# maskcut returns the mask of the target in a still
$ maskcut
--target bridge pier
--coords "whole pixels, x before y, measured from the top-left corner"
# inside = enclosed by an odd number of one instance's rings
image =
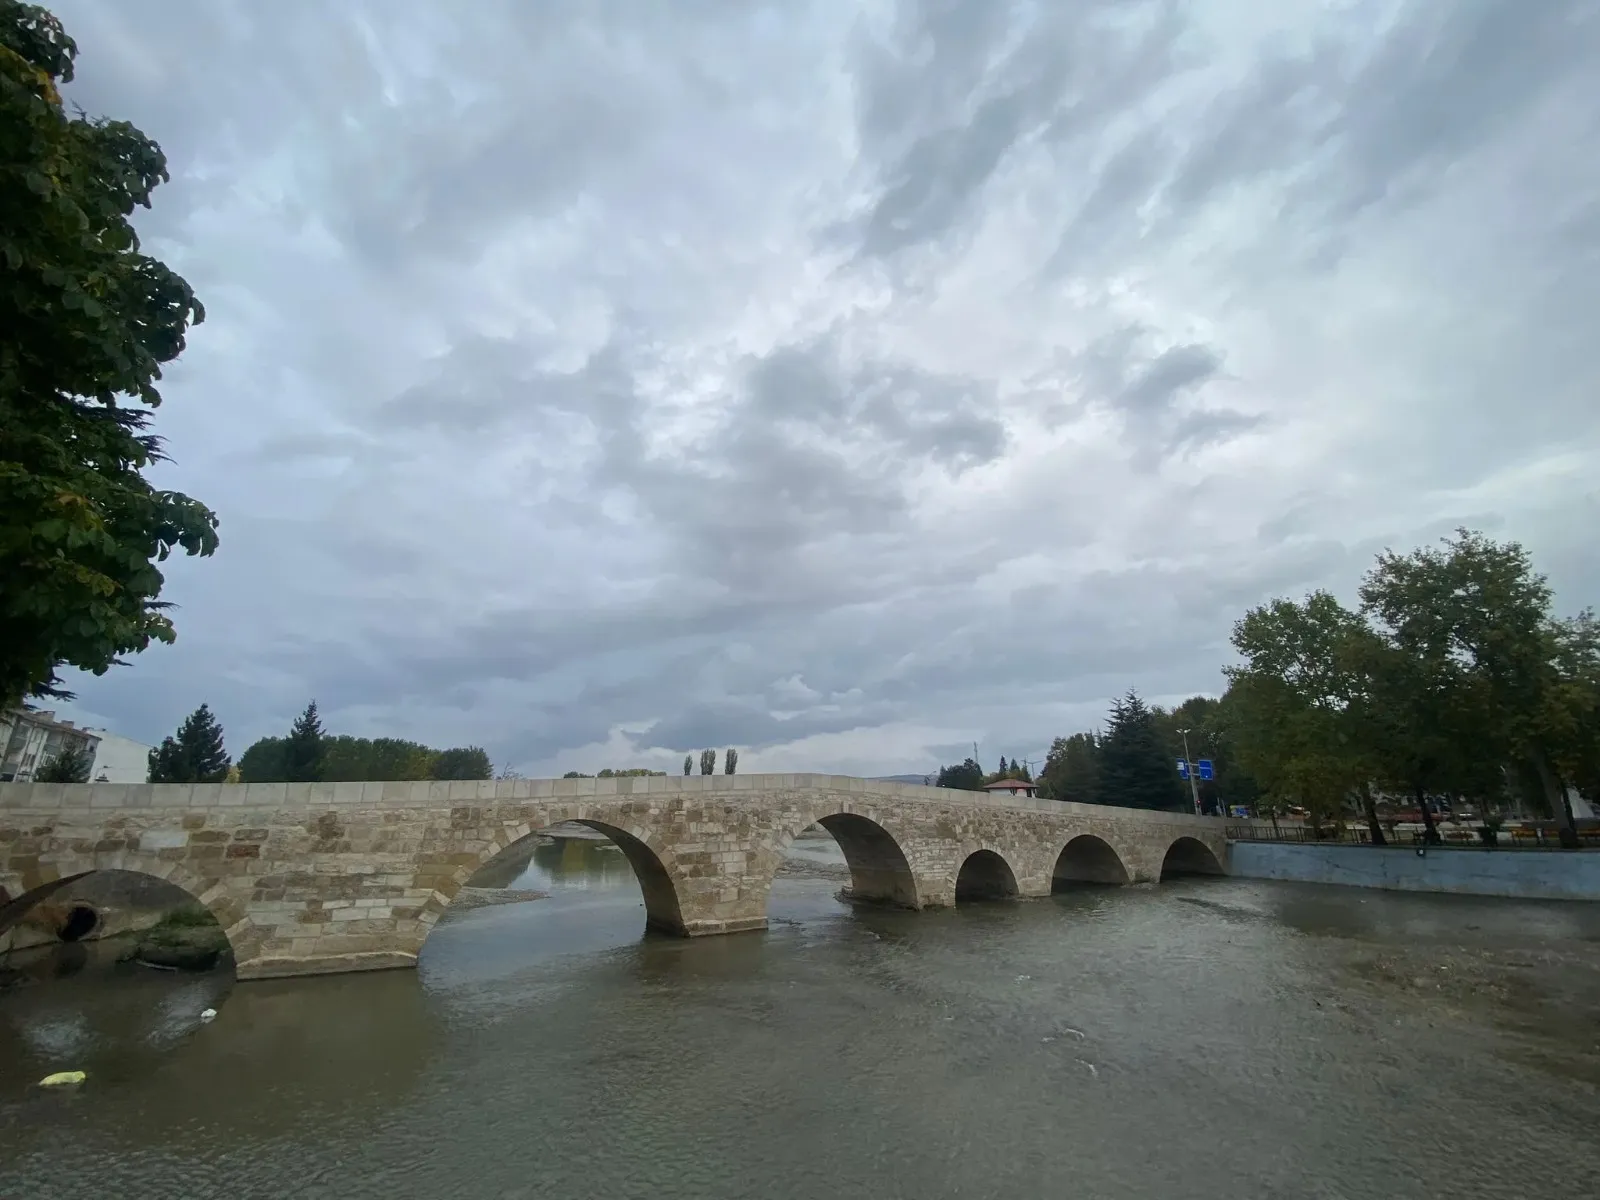
[[[1103,808],[836,777],[799,775],[288,785],[109,785],[0,784],[0,930],[63,880],[100,868],[141,871],[183,886],[211,909],[230,938],[240,979],[412,966],[453,897],[473,873],[502,854],[520,854],[533,833],[569,820],[587,823],[619,844],[640,881],[649,927],[691,937],[765,928],[768,895],[784,847],[801,829],[819,823],[838,840],[852,871],[852,891],[865,900],[915,909],[955,904],[965,873],[973,893],[1046,896],[1069,843],[1087,833],[1106,848],[1095,867],[1068,855],[1073,870],[1156,879],[1169,848],[1185,837],[1184,864],[1226,861],[1221,823],[1183,814]]]

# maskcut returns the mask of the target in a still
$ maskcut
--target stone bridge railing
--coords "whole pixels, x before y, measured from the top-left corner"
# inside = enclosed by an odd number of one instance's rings
[[[187,888],[216,914],[233,945],[240,978],[413,965],[428,933],[458,890],[479,868],[550,825],[580,820],[618,842],[640,879],[650,927],[681,934],[713,934],[765,927],[767,896],[789,840],[816,823],[836,837],[851,868],[854,898],[915,908],[949,905],[966,896],[1046,896],[1060,881],[1132,882],[1158,880],[1165,869],[1222,872],[1228,859],[1222,821],[1185,814],[1081,805],[822,775],[737,775],[600,779],[306,784],[110,785],[0,784],[0,932],[24,910],[70,880],[99,868],[142,871]]]

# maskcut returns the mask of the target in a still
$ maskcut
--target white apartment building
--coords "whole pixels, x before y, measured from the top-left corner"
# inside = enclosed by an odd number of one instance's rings
[[[94,782],[123,783],[144,783],[148,780],[150,746],[110,732],[104,729],[92,728],[87,730],[95,740],[95,751],[90,780]]]
[[[41,767],[69,747],[76,745],[90,750],[93,760],[89,778],[91,782],[142,783],[147,780],[149,747],[105,730],[80,727],[70,720],[58,719],[54,711],[16,709],[0,713],[0,781],[30,782]]]

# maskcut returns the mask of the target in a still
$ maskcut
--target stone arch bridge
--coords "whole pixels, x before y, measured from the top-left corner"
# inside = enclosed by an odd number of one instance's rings
[[[0,784],[0,933],[57,888],[95,869],[140,871],[185,887],[215,914],[233,945],[239,979],[415,965],[425,939],[461,886],[492,858],[525,850],[532,834],[571,820],[599,829],[620,845],[640,880],[650,928],[690,936],[765,928],[769,890],[789,841],[816,823],[836,838],[852,871],[851,898],[915,909],[952,905],[959,897],[1046,896],[1063,880],[1121,883],[1159,880],[1165,871],[1224,873],[1228,853],[1221,821],[1184,814],[1073,804],[823,775],[727,775],[603,779],[305,784],[112,785]]]

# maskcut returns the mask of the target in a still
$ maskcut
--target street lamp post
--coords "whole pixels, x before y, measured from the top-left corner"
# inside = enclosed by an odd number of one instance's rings
[[[1190,756],[1187,740],[1188,729],[1177,730],[1183,738],[1186,773],[1190,784],[1195,815],[1200,816],[1202,812],[1196,777],[1196,765]]]

